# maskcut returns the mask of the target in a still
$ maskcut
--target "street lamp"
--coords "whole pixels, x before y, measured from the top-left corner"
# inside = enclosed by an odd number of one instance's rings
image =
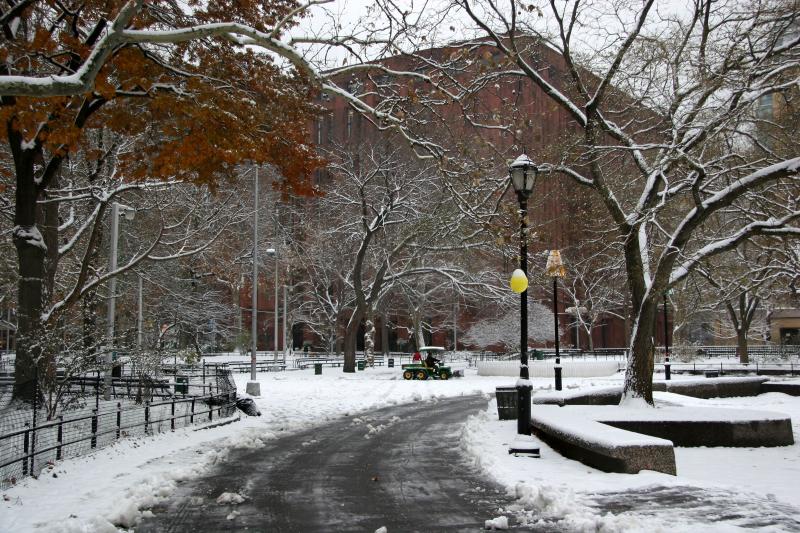
[[[555,356],[556,390],[561,390],[560,367],[560,356],[559,329],[557,303],[557,279],[562,278],[566,276],[566,271],[562,261],[560,251],[552,248],[549,253],[545,270],[545,274],[553,278],[553,303],[554,325],[555,349]]]
[[[104,399],[109,401],[111,392],[113,367],[113,349],[115,329],[115,309],[116,275],[112,274],[117,270],[117,253],[119,234],[119,217],[124,216],[127,221],[132,221],[135,216],[135,211],[133,208],[114,202],[111,211],[111,236],[109,262],[109,268],[108,272],[113,275],[109,280],[109,296],[107,314],[107,335],[108,349],[106,355],[106,363],[107,369],[104,381]]]
[[[531,404],[532,385],[529,379],[528,358],[528,312],[527,275],[527,201],[533,190],[538,170],[532,160],[526,155],[522,153],[509,167],[509,172],[512,184],[517,195],[519,206],[520,230],[520,268],[512,277],[512,289],[515,276],[519,283],[514,291],[520,293],[520,375],[517,383],[518,417],[518,434],[530,436]]]
[[[278,337],[278,328],[279,324],[278,309],[279,300],[278,283],[278,270],[279,266],[278,259],[278,253],[276,248],[268,248],[266,251],[267,255],[274,256],[275,260],[274,285],[274,302],[273,306],[274,314],[274,333],[273,337],[274,351],[274,361],[277,362],[279,350]]]
[[[670,289],[663,291],[663,310],[664,332],[665,356],[665,380],[671,380],[671,368],[669,356],[670,356],[669,345],[668,326],[667,303],[668,297],[671,293]]]
[[[252,342],[251,365],[250,381],[246,384],[246,393],[252,396],[260,396],[260,384],[256,379],[257,334],[258,291],[258,214],[259,210],[258,203],[259,197],[258,188],[259,177],[258,166],[255,167],[254,188],[254,213],[253,246],[253,262],[252,267],[253,271],[252,280],[252,308],[251,331]]]

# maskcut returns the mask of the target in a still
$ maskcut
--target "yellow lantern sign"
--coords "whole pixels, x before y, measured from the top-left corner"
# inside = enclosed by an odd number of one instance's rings
[[[528,287],[528,279],[525,274],[521,269],[516,269],[512,274],[511,279],[510,277],[509,285],[513,292],[520,294],[524,292]]]
[[[566,277],[566,270],[563,264],[560,252],[559,250],[553,249],[549,253],[545,269],[546,275],[552,277],[558,277],[562,278]]]

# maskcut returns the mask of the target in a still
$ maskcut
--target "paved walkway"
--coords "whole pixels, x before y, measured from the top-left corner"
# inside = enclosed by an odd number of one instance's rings
[[[152,510],[156,516],[142,521],[136,533],[198,533],[230,531],[268,532],[372,532],[385,525],[389,533],[482,531],[485,520],[504,514],[510,518],[512,530],[568,533],[581,522],[562,521],[559,517],[545,518],[532,511],[521,513],[531,525],[519,526],[512,513],[498,511],[512,503],[503,491],[465,461],[459,446],[463,420],[487,406],[485,398],[475,396],[392,407],[338,421],[272,441],[264,448],[235,450],[226,462],[204,477],[185,483],[168,503]],[[742,494],[729,490],[680,486],[653,486],[635,491],[578,494],[578,501],[597,519],[611,513],[620,519],[618,527],[630,516],[638,524],[671,525],[675,532],[760,530],[765,531],[800,531],[800,511],[769,496]],[[219,504],[216,500],[222,493],[236,493],[246,498],[241,504]]]
[[[288,435],[256,450],[239,450],[231,454],[230,459],[209,475],[183,486],[173,500],[163,507],[154,509],[155,517],[145,520],[136,532],[205,532],[210,531],[319,532],[374,531],[384,525],[391,532],[482,531],[484,521],[498,516],[498,509],[510,503],[501,488],[491,484],[465,462],[459,448],[459,435],[466,417],[486,407],[486,400],[476,396],[399,406],[335,422],[300,434]],[[239,505],[219,504],[215,501],[224,492],[239,493],[247,499]]]

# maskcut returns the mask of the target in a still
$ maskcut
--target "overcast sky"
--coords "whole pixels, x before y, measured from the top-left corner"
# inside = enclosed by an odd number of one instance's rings
[[[446,0],[399,0],[393,3],[409,14],[409,20],[421,15],[427,27],[425,34],[426,42],[439,44],[475,35],[476,29],[475,25],[462,10],[446,9],[450,2]],[[343,34],[367,28],[370,23],[380,26],[383,22],[376,11],[374,0],[337,0],[331,3],[311,9],[312,16],[303,20],[297,31],[326,35],[330,35],[335,25],[340,26]],[[595,48],[612,40],[619,35],[620,23],[615,17],[600,15],[601,7],[607,3],[601,0],[593,3],[597,8],[586,12],[576,33],[586,48]],[[548,2],[532,0],[527,4],[538,6],[544,15],[540,17],[525,13],[524,22],[533,25],[538,31],[554,30]],[[657,0],[656,13],[659,17],[687,14],[689,0]],[[348,54],[343,50],[326,48],[323,55],[321,48],[316,50],[315,60],[325,63],[328,67],[339,66]],[[502,10],[508,12],[510,0],[497,0]],[[629,5],[636,6],[641,4],[632,0]],[[634,15],[632,10],[627,16]]]

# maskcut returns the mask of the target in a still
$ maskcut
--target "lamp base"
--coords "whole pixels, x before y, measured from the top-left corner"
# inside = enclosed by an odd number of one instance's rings
[[[246,386],[246,392],[249,396],[256,397],[260,397],[260,382],[249,381]]]
[[[522,435],[518,435],[508,448],[508,453],[516,456],[523,455],[537,458],[541,457],[540,450],[540,444],[536,439],[530,436]]]

